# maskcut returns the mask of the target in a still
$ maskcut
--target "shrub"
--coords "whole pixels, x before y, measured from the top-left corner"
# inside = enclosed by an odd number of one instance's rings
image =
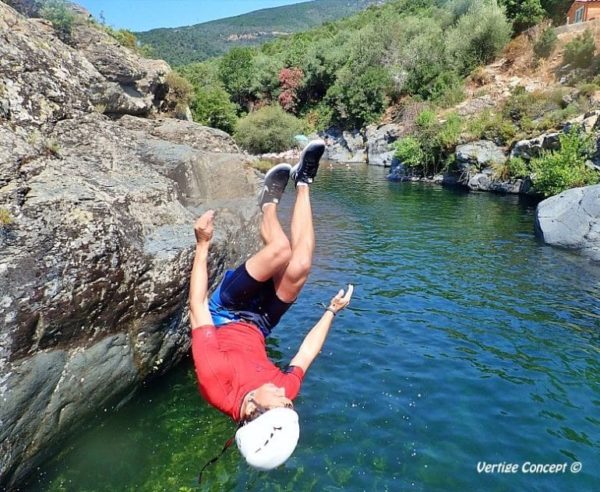
[[[257,160],[250,163],[250,166],[255,169],[263,173],[265,173],[274,166],[274,163],[270,161],[260,159],[262,160]]]
[[[189,104],[191,100],[193,92],[193,88],[192,84],[176,72],[169,72],[166,77],[166,83],[169,89],[170,99],[176,104]]]
[[[583,34],[575,38],[570,42],[565,45],[564,58],[564,63],[572,65],[575,68],[585,68],[590,66],[592,62],[596,48],[592,32],[588,29],[586,29]]]
[[[69,6],[68,2],[64,0],[42,0],[39,15],[43,18],[51,21],[56,32],[60,39],[64,41],[69,41],[75,19],[75,15]]]
[[[254,112],[239,120],[234,136],[235,140],[241,147],[250,152],[256,154],[271,152],[280,152],[291,148],[294,144],[293,136],[302,132],[302,121],[286,112],[280,106],[266,106]]]
[[[595,145],[593,139],[579,128],[573,127],[566,133],[560,136],[561,149],[553,152],[545,152],[538,158],[532,159],[531,164],[533,185],[536,190],[546,196],[552,196],[570,188],[594,184],[600,181],[598,173],[590,168],[585,163],[587,158],[593,153]]]
[[[493,81],[493,79],[489,72],[484,68],[486,67],[479,66],[472,71],[469,77],[472,82],[479,87],[489,84]]]
[[[405,165],[412,168],[425,165],[425,154],[418,139],[410,136],[401,139],[394,143],[395,156]]]
[[[503,163],[494,163],[492,167],[495,177],[502,180],[506,180],[510,178],[524,178],[530,175],[531,171],[527,163],[521,158],[512,158]]]
[[[112,28],[108,26],[103,26],[104,30],[112,37],[121,45],[134,51],[138,52],[138,46],[137,39],[134,33],[126,29],[121,29],[117,30]]]
[[[8,210],[4,208],[0,208],[0,228],[6,227],[12,224],[13,220]]]
[[[377,67],[368,68],[361,73],[354,73],[345,67],[341,72],[336,83],[327,91],[326,102],[332,106],[335,119],[343,126],[349,128],[359,128],[378,119],[385,109],[386,105],[385,95],[391,84],[389,73],[384,69]]]
[[[325,130],[331,126],[333,115],[333,109],[327,105],[323,101],[306,112],[304,116],[308,132],[311,133],[317,131],[321,131]]]
[[[438,140],[443,150],[446,151],[453,149],[457,144],[463,129],[463,123],[460,117],[457,113],[452,113],[447,116],[446,121],[442,123],[441,127],[438,133]]]
[[[556,47],[557,39],[556,33],[552,27],[547,27],[541,34],[538,40],[534,44],[533,49],[536,56],[540,58],[548,58],[552,53]]]
[[[486,110],[476,117],[469,120],[466,126],[467,133],[474,139],[484,139],[491,140],[499,144],[504,145],[508,143],[514,139],[517,133],[518,129],[510,120],[506,119],[500,114]]]
[[[196,88],[190,102],[190,107],[194,121],[207,126],[220,129],[229,133],[234,131],[237,120],[237,106],[230,101],[228,93],[222,88],[218,86],[210,86]]]

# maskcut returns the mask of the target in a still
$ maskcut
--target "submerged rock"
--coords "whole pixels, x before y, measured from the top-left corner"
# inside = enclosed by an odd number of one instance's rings
[[[586,256],[596,261],[600,261],[600,185],[571,189],[549,198],[539,203],[536,212],[536,233],[548,244],[577,251]]]

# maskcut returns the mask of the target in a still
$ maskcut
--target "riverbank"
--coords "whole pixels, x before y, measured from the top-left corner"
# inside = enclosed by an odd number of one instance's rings
[[[250,470],[233,447],[203,475],[203,488],[219,490],[323,490],[327,489],[453,491],[501,488],[563,490],[593,490],[597,479],[593,468],[600,450],[594,401],[600,362],[592,355],[599,349],[595,308],[600,297],[600,270],[576,255],[538,243],[532,234],[535,209],[521,196],[472,193],[418,183],[393,183],[386,180],[387,170],[369,165],[323,165],[312,189],[317,243],[313,271],[304,291],[267,344],[272,359],[285,366],[318,314],[318,304],[347,281],[357,285],[352,306],[337,318],[321,355],[307,374],[295,406],[300,416],[301,436],[295,455],[282,467],[267,474]],[[131,403],[65,448],[56,461],[41,469],[26,491],[85,490],[96,492],[119,490],[197,490],[198,469],[218,453],[236,426],[205,403],[198,394],[192,367],[187,362],[136,396]],[[584,464],[580,473],[491,475],[477,473],[477,462],[490,461]],[[294,188],[287,190],[281,205],[281,220],[288,221]]]

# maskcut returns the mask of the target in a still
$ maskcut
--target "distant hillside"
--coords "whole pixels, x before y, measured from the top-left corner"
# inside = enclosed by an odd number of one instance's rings
[[[383,4],[387,0],[316,0],[297,4],[260,10],[238,16],[180,28],[163,28],[135,34],[141,43],[152,45],[156,56],[166,60],[174,66],[178,66],[224,54],[232,47],[255,45],[292,33],[303,31],[330,21],[342,18],[373,5]]]

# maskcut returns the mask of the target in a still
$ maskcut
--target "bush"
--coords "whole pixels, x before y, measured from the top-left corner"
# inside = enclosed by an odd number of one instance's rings
[[[354,73],[345,67],[341,72],[336,83],[327,92],[326,101],[333,109],[334,118],[342,126],[348,128],[359,128],[378,119],[386,108],[385,94],[391,85],[389,74],[386,70],[376,67],[371,67],[360,73]]]
[[[109,26],[103,26],[103,29],[121,45],[134,51],[139,52],[138,44],[137,39],[134,33],[126,29],[114,29]]]
[[[230,101],[228,93],[222,88],[218,86],[196,88],[190,102],[190,107],[194,121],[204,125],[223,130],[231,134],[234,131],[237,120],[237,106]]]
[[[51,21],[56,32],[60,39],[67,42],[70,38],[74,22],[75,22],[75,15],[69,6],[69,3],[64,0],[42,0],[39,15],[43,18]]]
[[[532,179],[535,190],[546,196],[552,196],[570,188],[595,184],[600,181],[598,173],[590,168],[585,164],[586,160],[594,151],[595,144],[591,136],[587,135],[579,128],[573,127],[570,131],[560,136],[561,147],[559,151],[545,152],[538,158],[532,159],[530,164],[532,171]]]
[[[492,165],[495,177],[502,180],[506,180],[510,178],[519,178],[523,179],[531,175],[531,170],[526,161],[518,157],[516,158],[512,158],[503,163],[497,163]]]
[[[280,152],[291,148],[294,144],[293,138],[296,134],[301,133],[303,128],[301,120],[285,112],[280,106],[266,106],[250,114],[239,120],[234,136],[237,143],[246,150],[254,154],[258,154],[270,152]]]
[[[176,104],[189,104],[191,101],[194,88],[190,82],[176,72],[169,72],[166,77],[166,83],[169,89],[170,100]]]
[[[425,161],[425,154],[418,139],[410,136],[401,139],[394,143],[395,156],[405,165],[412,168],[424,165]]]
[[[472,139],[484,139],[493,141],[498,144],[505,145],[512,141],[516,136],[518,129],[510,120],[506,119],[500,114],[494,113],[488,110],[486,110],[474,118],[468,121],[466,130]]]
[[[534,44],[533,48],[535,55],[539,58],[547,58],[551,55],[554,50],[556,46],[557,41],[557,37],[555,32],[553,28],[547,27],[541,34],[538,40]]]
[[[596,49],[594,38],[592,32],[588,29],[586,29],[583,34],[575,38],[565,46],[564,56],[563,60],[565,64],[569,64],[576,68],[586,68],[590,66],[592,62]]]
[[[4,208],[0,208],[0,228],[6,227],[10,226],[13,222],[13,220],[8,210]]]

